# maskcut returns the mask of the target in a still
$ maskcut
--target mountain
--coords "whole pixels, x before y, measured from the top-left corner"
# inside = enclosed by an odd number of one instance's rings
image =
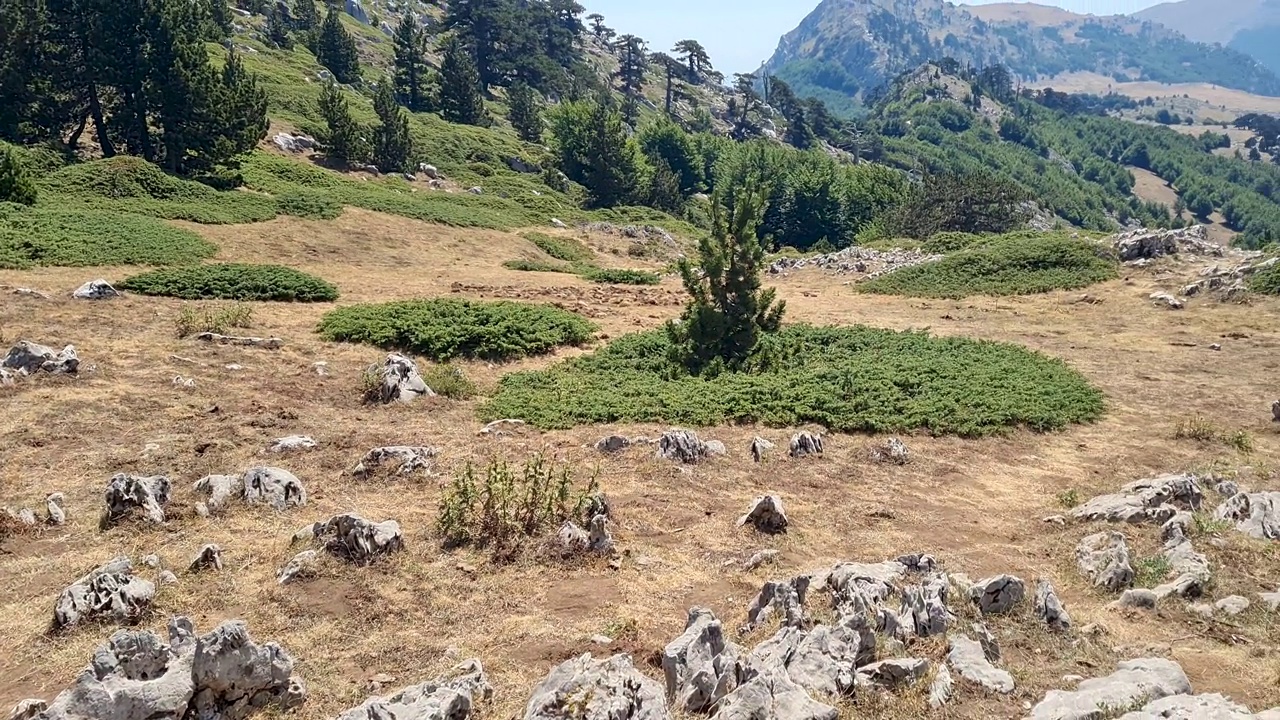
[[[1069,71],[1093,71],[1122,81],[1207,82],[1263,95],[1280,96],[1280,76],[1241,51],[1189,40],[1179,33],[1152,22],[1121,16],[1104,17],[1077,15],[1044,6],[1014,4],[980,7],[959,7],[940,0],[825,0],[795,29],[783,36],[773,56],[762,66],[761,73],[776,75],[790,83],[801,95],[813,95],[846,110],[895,75],[929,60],[948,57],[972,66],[1005,65],[1016,77],[1028,81]]]
[[[1181,33],[1195,41],[1220,44],[1252,56],[1275,73],[1280,73],[1280,45],[1274,41],[1280,36],[1280,0],[1183,0],[1154,6],[1135,14],[1137,18],[1159,24]]]

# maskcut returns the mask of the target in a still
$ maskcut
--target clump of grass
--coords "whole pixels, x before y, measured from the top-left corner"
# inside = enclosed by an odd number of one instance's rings
[[[1217,518],[1205,512],[1196,512],[1193,516],[1195,535],[1200,536],[1221,534],[1232,528],[1230,521],[1221,518]]]
[[[708,426],[738,423],[759,423],[779,428],[817,424],[838,432],[864,431],[882,433],[924,429],[936,434],[987,435],[1018,426],[1047,431],[1098,418],[1103,410],[1103,395],[1063,362],[1014,345],[961,338],[938,338],[923,332],[897,332],[861,326],[825,327],[791,325],[763,339],[759,361],[752,372],[727,372],[711,377],[691,376],[669,363],[670,341],[663,330],[625,336],[592,354],[574,358],[542,370],[507,375],[481,413],[485,419],[519,418],[545,429],[562,429],[584,424],[626,422]]]
[[[217,252],[217,247],[191,231],[171,226],[154,218],[120,212],[94,209],[70,209],[48,206],[29,207],[0,202],[0,267],[20,269],[38,266],[76,267],[122,265],[174,265],[196,262]]]
[[[660,283],[661,277],[654,273],[631,269],[605,268],[592,267],[583,269],[581,275],[586,279],[596,283],[607,284],[655,285]]]
[[[335,219],[340,216],[343,210],[343,205],[323,193],[305,190],[293,190],[282,194],[275,199],[281,214],[316,220],[328,220]]]
[[[1253,436],[1246,430],[1242,428],[1224,434],[1222,438],[1224,443],[1238,452],[1244,454],[1252,453],[1254,449],[1254,443]]]
[[[255,301],[324,302],[337,300],[338,289],[321,278],[294,269],[276,265],[227,264],[198,265],[155,270],[128,278],[120,285],[125,289],[142,294],[190,299],[217,299]]]
[[[333,310],[322,318],[318,331],[327,340],[370,344],[386,349],[408,352],[441,362],[457,358],[475,358],[500,361],[547,353],[560,346],[583,344],[590,340],[596,327],[580,315],[550,306],[506,301],[487,302],[448,298],[355,305]]]
[[[1072,488],[1058,493],[1057,498],[1059,505],[1066,509],[1071,509],[1077,507],[1080,503],[1080,496],[1077,489]]]
[[[527,541],[569,520],[582,521],[589,502],[600,492],[595,475],[579,488],[569,467],[547,462],[542,455],[535,455],[518,468],[496,458],[480,469],[470,462],[455,476],[442,495],[436,529],[446,547],[473,546],[492,549],[497,557],[510,557]]]
[[[539,248],[542,252],[555,259],[570,263],[583,263],[588,262],[594,258],[594,253],[581,242],[573,238],[555,237],[541,232],[526,232],[522,236]]]
[[[975,295],[1022,295],[1085,287],[1117,276],[1117,263],[1100,255],[1097,247],[1090,242],[1057,235],[1028,237],[1020,235],[984,240],[980,245],[952,253],[939,260],[897,270],[857,286],[861,292],[935,298],[960,298]]]
[[[538,272],[568,273],[573,274],[578,270],[571,265],[561,262],[556,262],[537,260],[516,259],[504,262],[502,265],[508,269],[519,271]]]
[[[1135,586],[1145,588],[1153,588],[1166,581],[1171,571],[1170,561],[1164,555],[1158,555],[1144,558],[1135,564],[1135,577],[1134,582]]]
[[[476,386],[465,374],[461,369],[451,364],[447,364],[432,366],[420,374],[428,387],[437,394],[451,399],[460,400],[471,399],[476,393]]]
[[[252,325],[253,307],[239,303],[227,306],[197,308],[185,304],[175,322],[176,337],[182,338],[206,332],[225,334],[229,328],[246,328]]]
[[[1219,442],[1244,454],[1251,453],[1254,449],[1254,440],[1252,434],[1242,428],[1232,431],[1222,431],[1208,419],[1197,414],[1180,419],[1175,427],[1174,439],[1187,439],[1203,442]]]

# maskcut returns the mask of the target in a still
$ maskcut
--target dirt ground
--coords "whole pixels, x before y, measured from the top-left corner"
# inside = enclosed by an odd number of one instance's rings
[[[170,614],[189,614],[201,632],[228,618],[245,618],[255,639],[277,641],[291,652],[311,697],[293,717],[331,718],[369,695],[368,679],[381,672],[395,677],[388,690],[429,679],[465,657],[481,658],[497,691],[484,717],[518,717],[534,684],[558,662],[580,653],[631,652],[643,670],[658,679],[657,653],[682,630],[688,607],[705,604],[735,628],[762,582],[846,560],[878,561],[907,552],[933,552],[946,570],[978,578],[1002,572],[1052,579],[1077,625],[1102,624],[1102,637],[1056,636],[1036,629],[1027,601],[1019,615],[993,621],[1018,687],[1010,697],[989,696],[958,680],[956,699],[938,717],[1015,718],[1068,675],[1109,674],[1118,659],[1162,652],[1182,663],[1198,692],[1222,691],[1258,710],[1280,704],[1280,628],[1257,606],[1255,593],[1280,585],[1280,549],[1225,531],[1221,549],[1196,540],[1220,573],[1212,597],[1237,591],[1255,599],[1255,608],[1231,621],[1195,619],[1171,600],[1153,614],[1121,615],[1077,573],[1071,552],[1077,540],[1099,528],[1045,524],[1072,491],[1082,499],[1157,472],[1239,470],[1245,487],[1275,489],[1280,435],[1269,418],[1280,360],[1280,302],[1264,298],[1236,306],[1196,298],[1181,312],[1157,309],[1146,298],[1153,290],[1177,288],[1194,267],[1164,264],[1089,289],[1027,297],[939,301],[856,294],[842,277],[811,270],[767,278],[787,301],[789,320],[920,329],[1018,343],[1064,359],[1107,393],[1107,414],[1098,423],[1048,435],[1019,431],[987,440],[906,436],[914,461],[901,467],[872,464],[869,435],[832,435],[822,459],[791,461],[784,450],[792,429],[729,427],[700,429],[701,436],[725,441],[729,456],[690,469],[655,460],[644,447],[607,459],[590,446],[608,432],[654,435],[665,427],[594,427],[500,438],[479,437],[478,402],[435,399],[406,407],[370,407],[359,402],[360,372],[384,355],[375,348],[321,342],[313,328],[330,305],[256,304],[251,334],[284,338],[281,351],[208,346],[174,336],[181,300],[135,297],[109,302],[72,301],[68,293],[89,278],[125,278],[131,267],[0,271],[0,285],[36,287],[51,298],[0,295],[0,331],[5,339],[76,345],[83,363],[78,378],[40,377],[0,391],[0,505],[41,509],[47,492],[65,492],[69,524],[0,543],[0,709],[31,696],[49,699],[68,685],[114,628],[103,625],[50,634],[48,627],[57,593],[83,573],[117,555],[159,555],[180,581],[162,588],[144,627],[162,629]],[[500,265],[532,248],[513,234],[443,228],[357,210],[328,223],[286,218],[257,225],[195,228],[223,248],[217,259],[288,264],[335,281],[347,303],[454,295],[525,298],[582,310],[600,325],[602,338],[658,325],[679,312],[683,297],[675,277],[656,288],[602,288],[568,275],[513,272]],[[553,563],[532,558],[494,565],[479,551],[443,551],[433,531],[442,486],[463,463],[497,456],[519,461],[538,451],[572,466],[583,481],[594,471],[612,502],[622,565]],[[280,587],[274,573],[295,551],[289,540],[299,526],[345,511],[401,522],[408,550],[363,570],[327,560],[315,580]],[[194,516],[192,482],[209,473],[238,473],[255,464],[278,464],[304,480],[310,504],[282,513],[238,506],[214,519]],[[116,472],[170,475],[176,488],[169,523],[98,528],[106,482]],[[367,448],[422,443],[441,450],[429,481],[356,480],[349,471]],[[734,526],[753,496],[780,493],[792,523],[789,534],[770,538]],[[1247,455],[1220,442],[1174,439],[1176,424],[1196,415],[1224,431],[1244,429],[1255,448]],[[868,695],[842,707],[843,717],[917,718],[918,697],[888,703]],[[549,357],[506,365],[462,363],[485,395],[505,373],[555,362]],[[184,569],[203,543],[223,547],[224,571],[190,576]],[[265,452],[273,438],[309,434],[320,447],[288,458]],[[754,465],[746,448],[757,433],[783,446],[763,466]],[[780,564],[744,573],[740,561],[766,546],[780,550]],[[590,237],[613,264],[644,266],[621,253],[625,240]],[[1154,547],[1158,528],[1125,528],[1137,548]],[[590,643],[599,632],[616,638],[609,649]],[[195,379],[194,388],[174,386],[174,376]],[[921,647],[939,658],[945,647]]]

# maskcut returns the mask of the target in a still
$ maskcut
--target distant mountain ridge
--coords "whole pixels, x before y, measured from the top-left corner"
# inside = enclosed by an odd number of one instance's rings
[[[848,109],[896,74],[945,56],[973,66],[1004,65],[1018,78],[1028,81],[1072,71],[1098,72],[1121,81],[1206,82],[1263,95],[1280,96],[1280,76],[1241,51],[1192,41],[1161,25],[1138,18],[1085,16],[1046,6],[1005,4],[994,6],[959,7],[943,0],[825,0],[793,30],[782,37],[775,53],[760,69],[764,74],[774,74],[791,84],[802,95],[816,95],[835,107]]]
[[[1137,13],[1133,17],[1160,24],[1199,42],[1215,42],[1250,55],[1274,72],[1280,74],[1280,0],[1183,0],[1157,5]]]

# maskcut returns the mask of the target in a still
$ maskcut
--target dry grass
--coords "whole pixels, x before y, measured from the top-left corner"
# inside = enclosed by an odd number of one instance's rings
[[[793,319],[819,323],[866,323],[1022,343],[1069,361],[1108,394],[1108,415],[1097,424],[1048,435],[1020,433],[980,441],[909,436],[914,461],[902,467],[871,464],[865,436],[832,436],[823,460],[792,463],[779,451],[760,469],[746,450],[756,433],[785,444],[789,431],[727,426],[702,432],[727,444],[730,456],[690,469],[655,460],[643,446],[606,459],[589,446],[608,432],[654,436],[664,427],[603,427],[501,438],[479,437],[475,400],[432,399],[411,407],[369,407],[360,402],[360,372],[380,356],[377,350],[320,342],[312,331],[327,306],[256,305],[255,333],[285,338],[279,352],[212,346],[173,337],[180,300],[134,297],[104,303],[74,302],[65,296],[88,277],[122,278],[127,268],[0,271],[0,283],[49,290],[52,300],[12,297],[0,304],[0,324],[8,337],[77,345],[85,370],[79,378],[38,378],[4,390],[6,410],[0,429],[0,483],[4,505],[41,507],[46,492],[64,491],[70,524],[0,544],[0,708],[29,696],[51,697],[71,681],[111,628],[94,626],[56,637],[44,634],[57,593],[82,572],[118,554],[157,554],[182,577],[162,590],[147,627],[160,628],[169,613],[190,613],[202,630],[226,618],[244,617],[257,639],[276,639],[293,653],[312,693],[301,719],[329,718],[367,696],[366,678],[388,672],[404,685],[430,678],[462,657],[480,656],[497,687],[491,718],[517,715],[533,686],[555,663],[589,650],[591,634],[616,632],[615,648],[635,654],[639,665],[658,678],[652,659],[683,627],[687,607],[706,604],[735,627],[762,581],[849,559],[876,561],[908,551],[931,551],[950,569],[978,577],[1003,572],[1052,578],[1078,625],[1101,621],[1110,634],[1074,649],[1020,615],[993,623],[1021,688],[1004,699],[961,688],[948,718],[1016,717],[1064,674],[1109,673],[1119,645],[1164,644],[1186,668],[1198,692],[1222,691],[1258,709],[1280,704],[1280,688],[1255,678],[1276,669],[1274,627],[1249,614],[1245,643],[1172,609],[1130,619],[1113,614],[1075,571],[1070,550],[1087,529],[1047,527],[1038,518],[1061,511],[1057,494],[1075,487],[1084,498],[1145,475],[1241,460],[1223,447],[1175,441],[1167,430],[1189,412],[1254,434],[1257,457],[1276,456],[1280,439],[1269,423],[1280,324],[1280,300],[1259,300],[1247,308],[1196,301],[1179,314],[1152,308],[1146,295],[1177,280],[1145,273],[1089,289],[1100,304],[1070,303],[1079,293],[947,302],[854,294],[839,278],[808,271],[774,279]],[[655,288],[600,288],[573,277],[513,272],[500,266],[527,246],[516,234],[446,229],[350,209],[338,220],[324,223],[288,218],[251,226],[198,229],[222,247],[219,259],[287,264],[334,280],[347,303],[441,296],[489,297],[519,294],[580,309],[612,336],[657,325],[679,313],[682,297],[675,279]],[[518,460],[540,451],[589,473],[595,466],[616,513],[615,536],[624,552],[621,569],[521,561],[497,567],[476,551],[444,551],[433,533],[443,480],[469,461]],[[174,511],[193,504],[192,482],[208,473],[237,472],[264,460],[289,468],[307,484],[311,504],[283,514],[240,507],[211,520],[185,512],[162,528],[130,523],[99,532],[103,487],[114,472],[168,473],[175,481]],[[346,510],[401,521],[408,550],[388,562],[357,569],[327,559],[317,579],[281,589],[273,574],[292,554],[288,540],[298,526]],[[349,472],[368,447],[424,443],[441,449],[433,479],[359,481]],[[1213,558],[1242,573],[1224,573],[1221,588],[1260,589],[1280,575],[1276,553],[1226,533],[1227,548]],[[734,526],[752,498],[768,490],[781,493],[793,525],[785,537],[758,536]],[[505,365],[459,364],[484,395],[504,372],[553,362],[543,357]],[[206,541],[223,545],[223,573],[183,576],[181,571]],[[309,433],[321,446],[284,459],[264,453],[272,438]],[[764,546],[781,550],[780,565],[743,573],[738,562]],[[867,717],[915,717],[910,695],[900,703],[857,708]],[[176,374],[197,379],[190,390],[170,384]],[[1250,487],[1278,487],[1271,477],[1251,477]]]
[[[1206,83],[1161,83],[1148,81],[1132,82],[1117,82],[1112,78],[1092,72],[1074,72],[1038,80],[1027,85],[1034,88],[1050,87],[1061,92],[1081,92],[1103,94],[1111,91],[1140,100],[1150,97],[1158,99],[1169,98],[1179,98],[1184,95],[1220,109],[1221,119],[1230,119],[1249,112],[1280,113],[1280,98],[1257,95],[1240,90],[1226,88]]]

